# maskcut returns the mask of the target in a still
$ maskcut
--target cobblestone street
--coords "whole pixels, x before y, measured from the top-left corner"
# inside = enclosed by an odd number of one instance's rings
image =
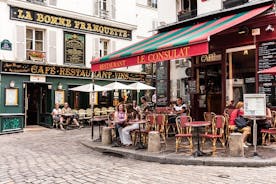
[[[169,165],[126,159],[102,154],[94,151],[80,144],[80,141],[89,139],[91,135],[90,128],[84,128],[80,130],[61,131],[53,129],[48,129],[41,128],[37,129],[29,129],[23,133],[4,135],[0,135],[0,142],[1,146],[0,155],[0,183],[44,183],[42,184],[51,183],[274,183],[276,180],[276,167],[252,168],[218,167],[195,166]]]

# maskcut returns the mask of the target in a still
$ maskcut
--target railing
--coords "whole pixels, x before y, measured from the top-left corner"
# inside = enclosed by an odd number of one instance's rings
[[[192,18],[197,16],[197,9],[194,9],[190,11],[188,10],[180,10],[182,11],[178,12],[178,16],[177,14],[178,17],[178,21],[181,21]]]

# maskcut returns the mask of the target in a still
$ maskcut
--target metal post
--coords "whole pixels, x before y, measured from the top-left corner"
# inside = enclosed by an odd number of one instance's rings
[[[254,156],[257,156],[258,155],[256,150],[257,142],[257,128],[256,117],[254,117],[253,122],[253,138],[254,152]]]
[[[91,110],[92,110],[91,119],[91,137],[93,141],[94,133],[94,122],[93,124],[94,120],[93,122],[94,115],[94,111],[93,113],[94,107],[94,74],[93,70],[91,75],[92,79],[92,93],[91,91],[92,95]],[[91,65],[91,70],[92,68],[92,63]]]

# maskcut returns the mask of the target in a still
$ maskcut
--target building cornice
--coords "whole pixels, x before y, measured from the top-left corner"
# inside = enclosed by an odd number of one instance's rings
[[[53,6],[44,5],[34,4],[29,2],[17,0],[8,0],[7,3],[8,5],[17,7],[29,9],[42,12],[54,14],[54,15],[65,16],[70,18],[77,19],[75,18],[85,21],[94,22],[99,24],[103,24],[108,26],[112,26],[125,29],[134,30],[138,28],[136,27],[138,26],[129,24],[111,20],[99,18],[91,15],[91,16],[84,14],[79,13],[67,10],[60,9]],[[31,3],[31,7],[30,5]],[[42,8],[43,6],[43,10]]]

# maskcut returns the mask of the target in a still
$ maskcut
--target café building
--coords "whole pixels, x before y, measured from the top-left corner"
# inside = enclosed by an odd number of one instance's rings
[[[132,32],[137,26],[117,21],[113,21],[106,18],[102,19],[95,17],[63,10],[45,1],[7,1],[0,2],[1,16],[1,23],[5,22],[5,28],[1,26],[0,55],[1,53],[0,66],[0,134],[22,131],[27,125],[37,125],[52,126],[51,112],[56,101],[62,105],[67,101],[72,109],[85,109],[90,107],[90,97],[89,93],[76,92],[68,89],[81,85],[91,83],[92,72],[89,67],[89,62],[91,58],[108,53],[115,49],[116,43],[122,46],[130,43],[132,39]],[[116,80],[127,84],[132,82],[141,81],[145,81],[146,74],[115,71],[107,71],[94,72],[94,79],[96,84],[103,85],[107,84]],[[113,93],[98,93],[96,101],[98,107],[113,105]]]
[[[263,69],[271,67],[276,65],[275,55],[276,41],[276,27],[275,6],[274,1],[268,0],[264,1],[252,2],[233,8],[220,11],[207,15],[203,15],[167,26],[161,27],[157,34],[133,46],[118,51],[112,54],[92,61],[92,70],[97,71],[114,68],[117,65],[126,65],[126,66],[159,62],[165,62],[161,66],[163,70],[159,70],[158,65],[156,70],[157,104],[164,106],[169,105],[170,93],[170,78],[167,72],[174,72],[169,70],[171,60],[175,60],[181,58],[191,58],[192,68],[192,73],[189,79],[187,88],[191,98],[191,114],[193,118],[203,120],[203,112],[209,111],[221,114],[229,101],[234,100],[236,102],[243,99],[243,94],[248,93],[266,93],[267,101],[276,107],[275,94],[275,78],[271,75],[259,75],[257,72]],[[157,80],[160,72],[164,73],[163,78]]]

